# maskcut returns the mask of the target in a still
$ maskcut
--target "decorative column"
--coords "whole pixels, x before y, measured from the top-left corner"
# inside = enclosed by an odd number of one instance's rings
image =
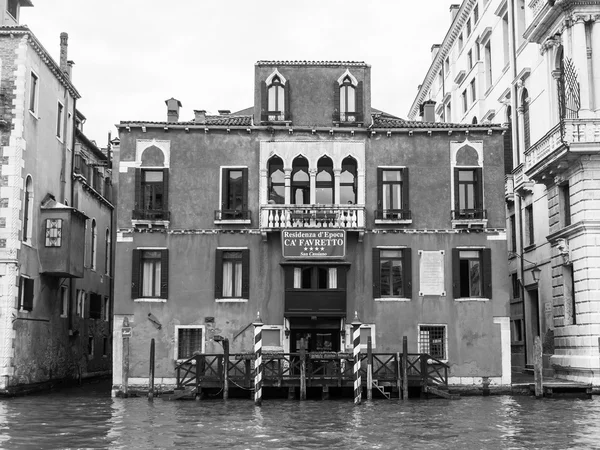
[[[268,192],[268,169],[260,169],[260,184],[259,188],[260,196],[260,201],[259,199],[260,204],[267,204],[269,200],[270,192]]]
[[[596,116],[600,116],[600,14],[593,16],[594,21],[592,25],[591,34],[591,55],[593,79],[594,105],[593,105]]]
[[[334,175],[334,197],[333,202],[335,205],[339,205],[340,203],[341,177],[341,169],[335,168],[333,169]]]
[[[284,168],[284,177],[285,191],[284,195],[285,199],[285,204],[288,205],[292,203],[291,200],[291,178],[292,168]]]
[[[590,109],[590,88],[588,74],[588,61],[586,31],[585,21],[585,16],[576,16],[573,18],[572,35],[572,45],[573,53],[572,58],[577,71],[577,79],[579,83],[581,108],[580,109],[580,117],[589,117]]]
[[[254,397],[255,405],[260,406],[262,403],[262,375],[263,377],[262,368],[262,331],[263,323],[260,317],[260,313],[257,313],[256,321],[253,323],[254,329],[255,372],[254,381],[255,388]]]
[[[354,386],[354,404],[357,405],[361,403],[361,388],[360,363],[360,327],[362,324],[359,319],[357,311],[355,311],[355,316],[353,322],[351,323],[352,329],[353,349],[354,365],[353,363]]]
[[[316,205],[316,181],[317,169],[313,168],[309,168],[310,184],[310,204],[314,205],[315,203]]]

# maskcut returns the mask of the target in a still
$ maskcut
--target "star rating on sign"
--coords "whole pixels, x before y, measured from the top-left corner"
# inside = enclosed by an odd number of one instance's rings
[[[309,249],[306,247],[304,247],[304,251],[307,251]]]
[[[324,251],[325,248],[323,247],[321,247],[321,251]]]

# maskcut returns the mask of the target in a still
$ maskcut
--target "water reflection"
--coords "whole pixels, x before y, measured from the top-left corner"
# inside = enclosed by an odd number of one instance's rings
[[[69,389],[49,394],[10,399],[0,399],[0,449],[64,448],[159,449],[182,448],[240,449],[371,449],[409,448],[420,449],[477,449],[484,448],[533,449],[598,448],[600,432],[600,400],[554,399],[536,400],[531,397],[467,397],[456,401],[438,400],[411,400],[405,403],[395,400],[380,400],[354,407],[351,399],[322,401],[263,400],[263,407],[256,407],[251,400],[171,401],[157,399],[152,404],[144,398],[124,399],[110,399],[108,385]]]

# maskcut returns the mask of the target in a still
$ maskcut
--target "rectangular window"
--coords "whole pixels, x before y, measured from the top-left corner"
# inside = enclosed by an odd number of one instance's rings
[[[168,205],[168,187],[169,169],[136,169],[135,204],[133,219],[148,220],[169,220]]]
[[[104,306],[103,310],[104,314],[104,320],[108,322],[109,320],[110,322],[110,297],[105,296],[104,299]]]
[[[412,298],[412,263],[411,259],[412,253],[410,248],[373,248],[373,294],[374,298],[384,298],[388,297],[397,298]]]
[[[430,356],[439,360],[447,360],[446,343],[446,325],[419,325],[419,332],[418,341],[419,353],[425,353],[430,355]]]
[[[19,279],[19,297],[18,295],[19,303],[19,310],[26,311],[32,311],[33,307],[34,289],[34,281],[33,279],[21,276]]]
[[[461,249],[455,248],[453,251],[453,293],[455,299],[462,298],[484,298],[491,299],[492,291],[491,249]]]
[[[60,316],[64,318],[68,316],[69,294],[68,287],[66,286],[61,286],[60,294],[61,296],[61,309]]]
[[[31,72],[30,81],[30,91],[29,106],[29,110],[35,115],[38,109],[39,85],[39,79],[37,75],[33,72]]]
[[[62,243],[62,219],[46,219],[45,240],[45,247],[61,247]]]
[[[571,225],[571,220],[570,197],[570,190],[569,183],[559,186],[559,204],[561,213],[562,225],[564,227]]]
[[[406,220],[411,219],[409,204],[409,175],[408,168],[378,168],[378,208],[376,212],[376,219],[401,220]]]
[[[216,254],[215,277],[215,297],[219,299],[249,299],[249,249],[217,249]]]
[[[576,325],[577,323],[576,297],[573,265],[563,266],[563,280],[564,318],[564,325]]]
[[[479,41],[477,41],[475,45],[475,55],[476,61],[480,61],[481,59],[481,47],[479,43]]]
[[[479,8],[477,3],[476,3],[473,10],[473,19],[474,23],[477,23],[479,19]]]
[[[467,112],[468,108],[468,102],[467,91],[466,89],[462,92],[461,97],[462,104],[463,114]]]
[[[502,18],[503,40],[503,58],[504,66],[508,65],[509,61],[509,28],[508,13]]]
[[[337,289],[337,268],[333,267],[320,266],[306,266],[302,267],[294,267],[294,289]]]
[[[79,317],[84,318],[85,316],[85,311],[86,295],[85,291],[81,290],[78,289],[76,292],[77,296],[76,301],[76,313]]]
[[[133,299],[140,298],[157,298],[168,299],[168,284],[169,262],[167,249],[134,249],[132,257],[132,289],[131,294]]]
[[[466,28],[467,36],[471,36],[470,35],[472,31],[471,20],[470,17],[468,20],[467,18]]]
[[[95,345],[93,336],[89,336],[88,339],[88,355],[90,356],[94,356],[94,347]]]
[[[473,52],[471,49],[467,54],[468,69],[472,69],[473,65]]]
[[[57,109],[56,136],[60,139],[62,139],[63,129],[63,125],[64,107],[59,101],[58,104]]]
[[[222,168],[221,213],[220,220],[238,220],[249,219],[248,210],[248,168]]]
[[[90,293],[90,302],[89,317],[92,319],[102,319],[102,296],[98,294],[94,293]]]
[[[463,34],[461,33],[458,38],[458,48],[459,54],[462,49],[464,43]]]
[[[509,217],[509,234],[510,232],[509,241],[509,251],[512,252],[516,252],[517,250],[516,229],[516,218],[514,214],[510,216]]]
[[[176,338],[177,342],[175,347],[176,351],[175,359],[178,360],[188,359],[192,357],[197,353],[204,353],[204,327],[200,326],[175,326],[176,330]]]
[[[521,295],[520,294],[520,284],[519,282],[517,273],[512,273],[511,276],[512,297],[514,299],[520,299]]]
[[[453,217],[456,220],[480,220],[485,219],[485,212],[483,208],[483,193],[482,168],[464,169],[455,168],[454,175],[454,181],[455,211]]]
[[[521,342],[523,341],[523,337],[522,320],[520,319],[515,319],[512,323],[512,329],[511,338],[512,342]]]
[[[489,41],[485,44],[484,51],[484,56],[485,76],[488,90],[492,86],[493,82],[492,65],[492,59],[491,44]]]
[[[534,227],[533,206],[531,204],[525,207],[525,217],[526,245],[529,246],[535,243]]]
[[[471,100],[473,104],[477,99],[476,83],[476,79],[475,78],[471,80],[470,84],[470,88]]]

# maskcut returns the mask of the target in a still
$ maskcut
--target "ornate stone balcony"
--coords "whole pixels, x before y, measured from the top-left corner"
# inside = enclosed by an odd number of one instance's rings
[[[564,119],[564,136],[561,136],[560,124],[555,126],[544,136],[525,151],[524,175],[537,182],[546,182],[568,167],[570,163],[582,154],[598,153],[600,149],[600,118],[580,118],[576,119]]]
[[[510,174],[506,175],[505,176],[505,201],[510,202],[514,202],[514,175]]]
[[[260,226],[262,231],[272,231],[279,230],[283,228],[339,228],[348,230],[363,231],[365,227],[365,210],[364,206],[356,205],[290,205],[270,204],[261,206],[261,211]]]
[[[522,162],[512,171],[513,175],[514,183],[513,181],[514,192],[520,195],[522,195],[528,192],[532,192],[534,184],[524,172],[524,166]]]

